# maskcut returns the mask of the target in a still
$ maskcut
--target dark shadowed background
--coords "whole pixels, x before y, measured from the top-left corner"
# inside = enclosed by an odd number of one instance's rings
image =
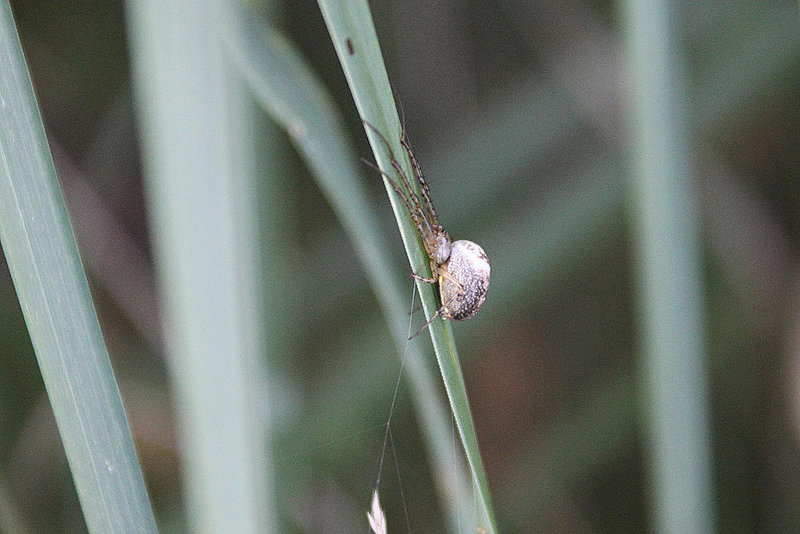
[[[640,312],[628,195],[629,165],[619,7],[612,2],[569,0],[475,2],[409,0],[371,4],[393,91],[402,105],[411,142],[427,176],[441,221],[453,237],[480,242],[492,261],[493,282],[484,309],[471,321],[454,325],[501,532],[644,532],[653,526],[642,401]],[[788,532],[800,530],[800,287],[800,9],[795,1],[755,1],[685,2],[677,26],[689,78],[689,140],[700,224],[706,358],[711,397],[714,508],[719,532]],[[181,473],[148,232],[148,209],[143,190],[123,4],[111,1],[12,1],[14,12],[78,242],[161,530],[184,532]],[[281,273],[282,301],[264,304],[285,335],[268,364],[276,385],[272,450],[277,506],[285,532],[366,532],[364,516],[374,481],[399,361],[361,266],[323,195],[286,138],[275,139],[285,160],[279,188],[263,192],[265,229],[279,232]],[[36,532],[80,532],[86,528],[9,273],[0,259],[0,500]],[[404,506],[412,532],[441,531],[442,515],[407,392],[401,385],[392,429],[403,498],[393,469],[385,470],[382,490],[391,532],[405,531]],[[372,157],[318,6],[312,0],[292,0],[262,11],[294,42],[328,88],[362,156]],[[371,190],[389,246],[403,266],[406,260],[380,180],[365,166],[362,177]]]

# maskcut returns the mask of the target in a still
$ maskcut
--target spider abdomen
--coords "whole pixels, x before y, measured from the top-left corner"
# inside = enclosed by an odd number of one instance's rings
[[[465,320],[475,315],[484,303],[490,279],[490,267],[488,259],[483,249],[478,245],[470,241],[460,240],[452,243],[449,259],[438,267],[440,271],[444,271],[448,274],[439,274],[439,288],[443,311],[442,316],[448,319],[457,320]]]

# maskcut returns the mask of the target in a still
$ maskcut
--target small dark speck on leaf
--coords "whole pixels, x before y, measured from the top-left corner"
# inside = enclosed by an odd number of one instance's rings
[[[352,40],[349,38],[346,39],[346,44],[349,55],[353,55],[354,53],[354,48]]]

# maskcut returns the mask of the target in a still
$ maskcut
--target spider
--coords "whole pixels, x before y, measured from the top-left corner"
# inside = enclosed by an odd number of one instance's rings
[[[365,119],[364,124],[374,132],[386,147],[390,157],[390,163],[400,177],[405,190],[388,174],[369,161],[363,160],[388,180],[407,208],[420,235],[429,258],[432,276],[428,278],[412,273],[413,278],[429,283],[439,283],[440,308],[410,339],[422,332],[438,316],[447,319],[459,321],[473,317],[484,303],[490,279],[490,265],[484,250],[474,242],[464,240],[452,241],[448,233],[439,223],[437,214],[432,201],[430,191],[418,161],[413,154],[404,125],[401,129],[400,141],[412,163],[415,176],[419,183],[422,200],[414,191],[408,177],[395,157],[386,137]]]

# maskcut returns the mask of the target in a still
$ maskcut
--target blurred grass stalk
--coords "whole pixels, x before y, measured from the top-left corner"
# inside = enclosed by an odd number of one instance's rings
[[[346,2],[317,0],[360,116],[386,137],[392,152],[408,176],[414,176],[411,163],[399,140],[401,126],[368,4],[365,0]],[[475,487],[477,505],[480,512],[477,527],[490,532],[496,532],[496,527],[489,489],[455,343],[450,323],[440,318],[432,322],[427,329],[432,341],[447,394]],[[429,276],[429,261],[418,232],[413,224],[406,208],[385,178],[385,184],[411,267],[412,272]],[[394,174],[388,150],[372,129],[367,127],[366,132],[377,163],[388,175]],[[439,307],[433,286],[419,281],[417,285],[426,317],[430,319]]]
[[[525,525],[549,512],[555,497],[586,478],[594,476],[636,440],[637,412],[640,395],[634,396],[640,382],[625,369],[617,369],[581,391],[589,409],[579,406],[568,410],[530,441],[528,453],[516,460],[516,480],[505,485],[501,496],[506,518],[513,517],[518,525]],[[713,36],[711,40],[733,44],[704,59],[706,63],[693,84],[691,128],[697,139],[708,139],[718,134],[719,126],[744,113],[752,112],[748,104],[775,95],[774,81],[786,79],[786,69],[794,68],[800,45],[796,25],[796,6],[784,5],[774,9],[752,9],[752,14],[730,6],[736,17],[723,17],[715,30],[736,34],[735,41]],[[617,221],[622,215],[622,186],[603,195],[607,199],[596,202],[580,201],[585,195],[594,193],[601,185],[622,184],[615,157],[605,149],[602,154],[589,156],[595,169],[563,181],[575,185],[573,193],[548,192],[552,213],[564,218],[563,222],[542,212],[530,220],[528,228],[518,226],[519,217],[495,234],[506,236],[511,230],[520,231],[528,241],[537,243],[535,258],[515,258],[507,262],[507,270],[520,274],[515,282],[533,288],[533,299],[540,300],[554,274],[571,270],[576,258],[586,254],[596,257],[599,243],[607,244],[617,239]],[[617,81],[612,64],[596,70],[588,83],[582,76],[585,70],[573,67],[567,59],[568,68],[551,69],[566,76],[559,83],[583,91],[590,86],[596,93],[583,95],[590,100],[575,105],[554,107],[543,98],[539,102],[543,116],[555,115],[563,120],[577,123],[584,119],[573,117],[578,109],[596,109],[596,105]],[[584,27],[604,29],[604,35],[588,43],[594,50],[607,45],[615,50],[592,52],[608,57],[617,53],[616,39],[609,26],[596,13]],[[726,335],[714,353],[720,357],[711,362],[718,372],[736,362],[737,336]],[[742,221],[725,218],[730,198],[723,188],[713,198],[706,215],[723,217],[725,224]],[[500,142],[477,121],[469,130],[482,141],[485,154],[493,154]],[[745,229],[735,244],[710,237],[712,254],[739,249],[751,233]],[[520,9],[510,13],[510,19],[522,22],[536,19],[528,11],[529,4],[519,4]],[[434,157],[426,167],[431,175],[444,176],[455,173],[438,168]],[[516,312],[522,300],[510,298],[501,305],[510,315]],[[696,20],[690,41],[711,30],[707,25],[698,29]],[[466,156],[453,149],[446,161],[468,161]],[[501,177],[504,170],[487,157],[483,162]],[[541,50],[541,56],[559,59],[559,50]],[[553,225],[552,239],[538,236],[547,225]],[[539,34],[525,25],[522,33],[534,41]],[[493,283],[494,295],[503,293],[499,276]],[[750,519],[748,509],[736,512],[746,520]],[[504,250],[511,250],[515,239],[504,246],[494,245]],[[488,172],[483,172],[491,183],[499,179]],[[549,94],[559,93],[556,88],[547,88],[542,92]],[[601,436],[592,440],[578,439],[584,435]],[[699,157],[707,166],[709,153]],[[481,198],[468,192],[465,198]],[[550,22],[547,27],[559,28],[558,24]],[[453,144],[460,148],[463,144],[456,140]]]
[[[156,527],[134,446],[64,204],[41,119],[9,4],[6,0],[0,0],[0,177],[0,238],[64,446],[89,532],[156,532]]]
[[[680,35],[672,9],[666,1],[643,2],[629,0],[622,3],[631,105],[629,132],[631,141],[632,187],[632,214],[638,254],[644,354],[643,379],[646,411],[645,417],[654,506],[654,525],[658,533],[714,532],[712,486],[709,392],[707,387],[697,215],[690,168],[685,70],[676,35]]]
[[[448,512],[451,531],[470,529],[475,522],[472,507],[464,505],[472,502],[472,488],[462,464],[454,465],[452,450],[452,426],[447,407],[440,397],[436,376],[415,343],[408,343],[408,298],[402,292],[404,275],[392,257],[375,221],[379,220],[369,199],[363,179],[364,167],[358,163],[347,132],[326,89],[293,45],[271,28],[264,26],[251,9],[241,5],[237,11],[236,31],[231,32],[230,47],[231,56],[259,102],[274,120],[285,129],[297,150],[309,166],[320,189],[327,198],[357,251],[400,356],[405,355],[405,375],[409,378],[413,392],[412,398],[423,432],[437,489],[444,508]],[[336,278],[341,278],[341,270],[337,270]],[[341,411],[338,404],[331,411]],[[331,396],[325,395],[327,405]]]
[[[261,288],[256,287],[261,277],[255,256],[262,246],[258,241],[253,159],[251,114],[238,81],[224,58],[224,40],[230,29],[229,2],[131,0],[126,2],[133,67],[143,144],[152,235],[162,294],[168,360],[174,387],[185,479],[187,513],[194,532],[277,532],[267,453],[267,420],[265,412],[264,340],[259,332]]]

